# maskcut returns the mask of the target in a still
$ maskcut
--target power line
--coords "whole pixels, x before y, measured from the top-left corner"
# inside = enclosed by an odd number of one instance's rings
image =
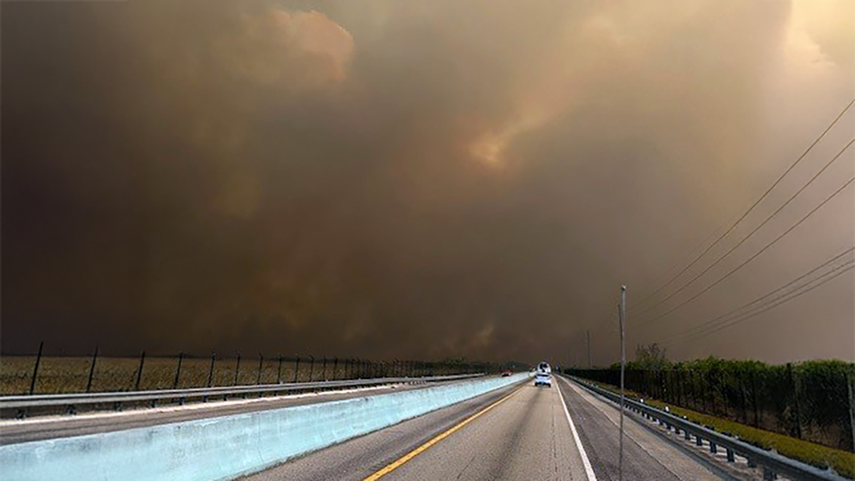
[[[726,236],[735,229],[738,224],[742,222],[769,194],[783,179],[820,141],[855,103],[855,98],[850,102],[827,128],[822,133],[785,171],[733,224],[720,236],[688,265],[681,270],[667,282],[638,302],[635,306],[639,306],[659,292],[679,277],[695,264]]]
[[[648,285],[652,286],[651,287],[657,284],[692,255],[700,249],[717,234],[721,232],[729,223],[729,220],[722,224],[712,233],[685,255],[676,263],[674,264]],[[646,300],[647,295],[643,296]],[[655,293],[655,290],[651,295]]]
[[[666,339],[666,343],[670,343],[679,338],[707,328],[721,320],[728,318],[750,306],[761,303],[748,311],[737,315],[737,317],[763,307],[812,283],[846,266],[855,262],[855,259],[851,259],[828,272],[801,285],[781,296],[770,299],[772,300],[767,299],[795,284],[819,270],[833,263],[842,257],[855,251],[855,247],[851,247],[816,267],[783,285],[750,302],[728,312],[699,324]]]
[[[679,342],[686,342],[710,335],[737,324],[741,323],[758,315],[763,313],[810,292],[855,268],[855,263],[849,262],[839,267],[835,271],[841,269],[832,276],[813,286],[771,305],[766,308],[742,317],[738,317],[726,323],[707,331],[682,340]],[[674,343],[672,341],[669,345]]]
[[[695,333],[691,338],[697,338],[716,331],[721,327],[729,326],[731,322],[743,316],[746,318],[752,317],[775,307],[788,300],[799,296],[801,290],[805,293],[818,286],[838,276],[855,267],[855,259],[842,264],[827,272],[811,280],[806,283],[778,296],[727,321],[718,324],[718,326],[705,326],[706,332],[701,332],[703,329]],[[824,281],[807,289],[805,288],[819,281]],[[777,302],[782,299],[783,301]],[[824,279],[830,277],[829,279]]]
[[[664,313],[645,321],[640,322],[637,326],[640,327],[647,325],[672,313],[681,307],[690,302],[711,289],[728,278],[733,274],[752,261],[781,239],[787,235],[841,192],[855,180],[854,176],[845,183],[797,222],[756,253],[713,283],[686,300]]]
[[[764,220],[735,245],[689,281],[667,296],[639,313],[638,315],[643,314],[666,302],[692,284],[738,248],[764,226],[787,206],[811,184],[829,167],[855,142],[855,138],[852,138],[849,142],[806,183],[797,191],[782,205]]]

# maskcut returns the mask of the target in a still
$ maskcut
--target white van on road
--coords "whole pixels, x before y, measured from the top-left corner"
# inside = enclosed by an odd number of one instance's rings
[[[539,363],[536,369],[535,374],[535,378],[534,385],[539,386],[544,385],[551,388],[551,367],[546,361]]]

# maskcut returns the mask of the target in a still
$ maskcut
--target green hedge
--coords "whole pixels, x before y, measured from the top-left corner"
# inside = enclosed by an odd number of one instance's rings
[[[855,364],[841,361],[812,361],[782,365],[770,365],[757,361],[723,360],[712,358],[671,364],[663,370],[639,369],[630,362],[626,371],[625,382],[627,388],[647,396],[702,413],[834,448],[853,452],[853,431],[850,410],[850,392],[855,374]],[[618,365],[605,369],[567,369],[567,373],[595,381],[616,385],[620,383],[620,371]]]

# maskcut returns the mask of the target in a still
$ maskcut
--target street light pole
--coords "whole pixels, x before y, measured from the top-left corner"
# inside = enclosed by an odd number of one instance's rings
[[[625,376],[625,366],[626,362],[625,347],[626,302],[626,286],[622,284],[620,292],[619,317],[620,327],[620,340],[621,360],[620,383],[620,423],[619,458],[619,479],[623,480],[623,448],[624,426],[624,408],[625,388],[624,384]]]

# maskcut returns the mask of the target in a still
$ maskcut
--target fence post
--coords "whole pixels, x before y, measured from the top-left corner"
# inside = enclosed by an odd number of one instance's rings
[[[280,354],[278,357],[278,363],[277,380],[277,384],[281,384],[281,375],[283,359],[283,356]]]
[[[140,390],[141,378],[143,370],[145,357],[145,351],[142,351],[141,353],[139,366],[137,374],[137,377],[134,390],[138,391]]]
[[[293,382],[297,384],[298,378],[298,373],[300,360],[300,356],[296,354],[295,353],[296,358],[295,367],[294,379]]]
[[[98,346],[96,346],[92,361],[86,389],[86,392],[89,393],[90,391],[93,380],[96,363],[97,358],[98,354]]]
[[[746,390],[744,380],[742,375],[740,375],[739,380],[739,386],[741,398],[742,423],[746,424],[748,423],[747,419],[746,400]]]
[[[239,375],[240,363],[241,357],[239,352],[236,352],[236,366],[234,380],[232,385],[237,386]]]
[[[699,373],[699,378],[701,382],[701,386],[703,391],[704,404],[702,412],[709,413],[708,409],[709,404],[709,393],[710,389],[709,388],[708,375],[702,374],[704,373]],[[714,399],[712,405],[714,409]]]
[[[752,399],[754,415],[754,427],[758,429],[759,423],[758,409],[757,400],[757,391],[756,374],[756,370],[752,368],[751,374],[752,386]]]
[[[798,439],[802,439],[801,425],[800,408],[798,400],[798,389],[795,377],[793,372],[791,363],[787,363],[787,369],[790,386],[793,397],[793,400],[795,412],[795,425],[797,437]]]
[[[327,380],[326,371],[327,359],[325,355],[323,358],[322,371],[321,381],[322,380]]]
[[[855,388],[853,388],[853,369],[850,367],[844,375],[844,379],[847,384],[849,407],[849,412],[850,426],[852,434],[852,451],[855,452]]]
[[[36,382],[37,376],[40,360],[42,356],[44,341],[40,341],[40,343],[36,361],[34,367],[29,394],[33,396]]]
[[[313,369],[314,359],[313,355],[310,355],[310,370],[308,382],[312,382],[313,378]]]
[[[697,399],[695,391],[695,374],[693,370],[689,369],[688,373],[690,380],[690,388],[691,402],[691,406],[693,410],[697,410]]]
[[[260,385],[261,383],[262,374],[263,368],[263,357],[262,353],[259,353],[259,365],[257,377],[257,383],[255,384]]]
[[[337,378],[337,369],[338,359],[339,358],[335,357],[333,363],[333,370],[332,379],[334,382]]]
[[[725,418],[728,418],[728,408],[729,400],[727,394],[727,387],[725,381],[725,373],[721,372],[718,377],[719,381],[718,382],[723,403],[724,415]]]
[[[676,403],[675,398],[675,392],[673,380],[673,371],[669,369],[664,371],[664,377],[665,395],[669,402],[673,404]]]
[[[183,352],[180,352],[179,355],[175,378],[174,381],[173,389],[177,389],[178,387],[181,368],[184,354]]]
[[[211,369],[208,370],[208,387],[212,386],[214,382],[214,362],[216,362],[217,358],[217,353],[212,351],[211,352]]]
[[[710,398],[712,404],[711,409],[711,413],[713,416],[717,416],[717,409],[716,394],[718,390],[717,387],[718,376],[715,375],[714,372],[710,371],[707,376],[709,380],[709,384]]]

